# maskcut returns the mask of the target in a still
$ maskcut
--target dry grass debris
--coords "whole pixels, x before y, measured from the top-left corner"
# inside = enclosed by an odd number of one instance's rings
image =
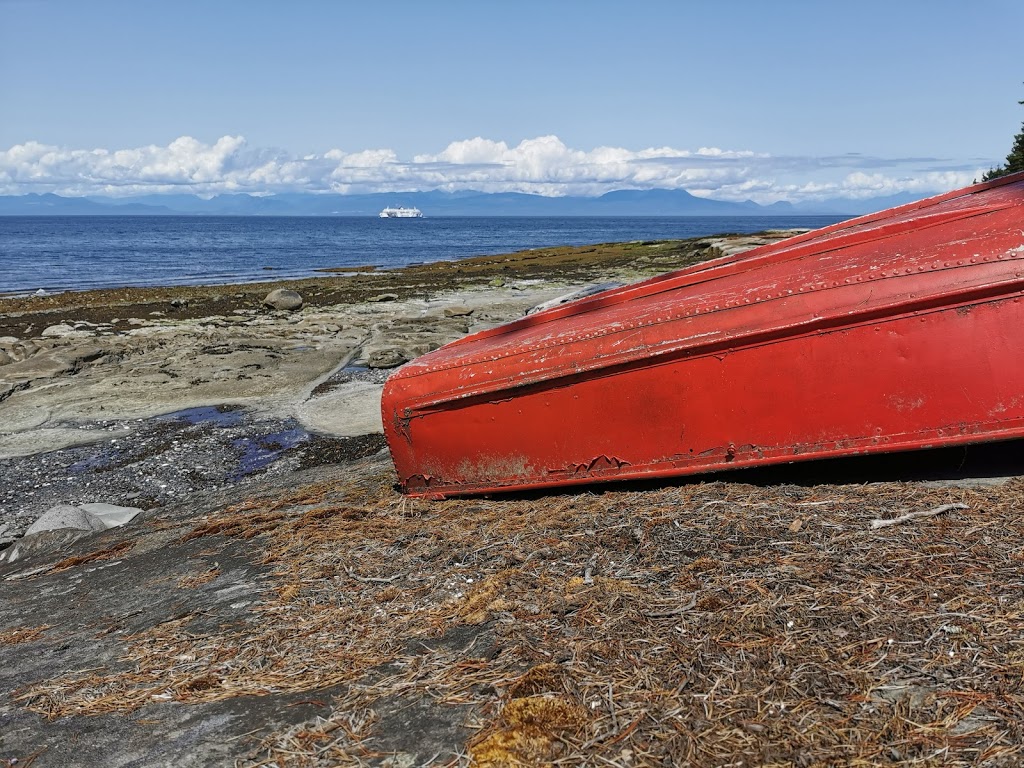
[[[187,617],[126,638],[120,667],[40,681],[18,692],[20,702],[47,717],[127,711],[158,701],[202,702],[271,692],[316,690],[345,683],[330,715],[263,739],[247,765],[316,766],[380,763],[390,756],[380,724],[399,701],[425,700],[452,719],[468,736],[437,761],[491,766],[551,764],[827,765],[836,764],[1007,765],[1024,759],[1024,484],[1019,480],[990,488],[954,489],[912,484],[758,487],[724,482],[534,498],[430,502],[402,499],[391,488],[391,476],[384,473],[341,487],[298,488],[287,500],[260,498],[205,522],[197,535],[250,537],[276,573],[247,626],[191,632]],[[873,531],[869,520],[947,504],[964,505],[958,512]]]
[[[51,625],[46,624],[38,626],[23,626],[0,632],[0,646],[11,646],[33,641],[42,636],[47,630],[51,628]]]
[[[105,548],[81,555],[70,556],[59,561],[50,568],[49,572],[59,572],[93,562],[113,560],[124,555],[133,549],[135,545],[135,541],[122,541]]]

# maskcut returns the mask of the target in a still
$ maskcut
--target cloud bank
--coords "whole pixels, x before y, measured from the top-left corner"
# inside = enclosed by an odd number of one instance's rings
[[[0,152],[0,194],[54,193],[66,196],[96,195],[122,197],[144,194],[187,193],[205,196],[226,193],[265,195],[293,192],[356,194],[429,190],[533,193],[550,196],[596,196],[615,189],[683,189],[702,197],[734,201],[750,199],[763,204],[784,200],[796,203],[843,197],[859,199],[909,192],[929,195],[968,184],[988,168],[988,161],[929,158],[880,158],[854,154],[824,157],[785,157],[751,151],[701,147],[695,150],[664,147],[635,150],[604,146],[587,151],[569,147],[554,135],[524,140],[515,146],[479,137],[453,142],[439,152],[401,160],[392,149],[376,149],[348,152],[338,149],[298,156],[279,150],[250,146],[242,136],[223,136],[211,145],[185,135],[166,145],[120,149],[72,149],[30,141]]]

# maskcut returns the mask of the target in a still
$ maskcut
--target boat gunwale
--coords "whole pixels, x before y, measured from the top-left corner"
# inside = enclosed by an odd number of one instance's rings
[[[439,500],[449,496],[477,495],[482,493],[526,491],[609,482],[635,481],[653,478],[682,478],[768,466],[779,466],[814,460],[847,458],[886,453],[902,453],[993,442],[1003,442],[1024,438],[1024,416],[1009,419],[950,424],[946,426],[899,433],[882,439],[874,437],[851,438],[821,442],[835,447],[802,451],[791,446],[767,448],[754,446],[729,458],[728,446],[721,446],[722,458],[710,463],[706,456],[673,458],[667,457],[651,462],[590,470],[578,475],[551,474],[550,479],[539,479],[539,474],[521,481],[507,479],[488,482],[445,481],[434,474],[430,476],[425,487],[410,487],[410,481],[424,475],[414,474],[402,480],[403,494]],[[922,436],[933,435],[936,443],[922,443]],[[892,437],[900,438],[894,444]]]
[[[552,387],[564,386],[566,381],[584,376],[607,375],[640,363],[655,365],[669,364],[680,358],[692,359],[790,341],[825,332],[836,332],[877,323],[889,323],[910,317],[916,317],[1006,301],[1020,301],[1024,288],[1024,277],[970,286],[955,292],[948,291],[924,297],[907,298],[861,310],[813,317],[801,322],[789,322],[693,344],[691,338],[670,341],[660,348],[648,346],[642,349],[590,357],[584,362],[552,372],[550,364],[533,371],[518,371],[514,379],[504,378],[472,383],[462,387],[450,386],[442,394],[434,393],[428,396],[408,395],[401,416],[412,418],[450,407],[466,407],[473,401],[540,385]],[[393,377],[384,384],[387,391],[403,382],[411,382],[420,376]],[[472,365],[481,365],[493,361],[476,361]],[[673,322],[684,322],[691,318],[682,318]],[[505,359],[517,356],[509,353]]]

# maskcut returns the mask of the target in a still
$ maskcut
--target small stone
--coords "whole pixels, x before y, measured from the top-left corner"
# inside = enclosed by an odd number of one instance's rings
[[[461,306],[446,307],[443,312],[446,317],[462,317],[472,315],[474,311],[473,308]]]
[[[504,278],[500,277],[495,277],[487,284],[491,287],[495,287],[497,288],[505,286],[505,282]]]
[[[394,301],[398,299],[398,295],[393,293],[384,293],[368,298],[367,301],[374,302],[387,302]]]
[[[13,358],[2,349],[0,349],[0,365],[5,365],[9,363],[14,362]]]
[[[301,295],[294,291],[286,289],[275,289],[268,294],[263,301],[264,305],[276,310],[293,311],[300,309],[304,303]]]
[[[172,307],[177,308],[181,308],[188,307],[189,303],[187,299],[176,298],[172,299],[170,303]]]

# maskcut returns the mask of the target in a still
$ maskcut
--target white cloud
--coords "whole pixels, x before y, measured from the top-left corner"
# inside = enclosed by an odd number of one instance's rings
[[[752,151],[702,147],[692,150],[663,147],[634,150],[618,147],[598,147],[588,151],[570,148],[555,135],[527,139],[514,146],[480,137],[453,142],[436,154],[421,154],[402,162],[391,149],[339,150],[295,155],[279,150],[250,147],[242,136],[224,136],[211,145],[185,135],[166,145],[122,149],[74,149],[28,142],[0,152],[0,195],[47,191],[69,196],[92,195],[130,196],[145,193],[188,192],[204,195],[238,192],[262,195],[289,192],[356,193],[437,189],[450,191],[525,192],[547,195],[598,195],[614,189],[684,189],[702,197],[770,203],[778,200],[813,201],[833,197],[874,197],[902,192],[935,193],[967,184],[991,164],[987,161],[945,161],[932,158],[876,158],[855,154],[826,157],[778,157]]]

